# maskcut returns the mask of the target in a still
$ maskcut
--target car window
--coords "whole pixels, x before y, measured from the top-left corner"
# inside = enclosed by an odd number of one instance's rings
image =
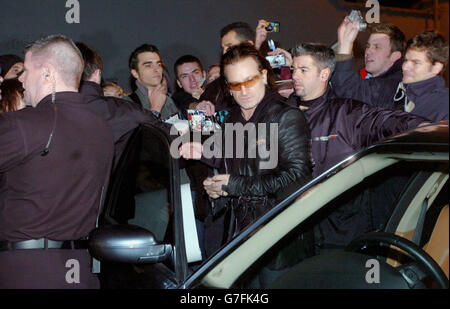
[[[344,221],[354,216],[362,216],[356,222],[363,220],[371,220],[368,230],[362,232],[355,228],[349,227],[348,232],[355,232],[354,239],[362,233],[384,229],[394,211],[405,199],[405,195],[411,195],[411,199],[421,187],[417,183],[418,174],[430,175],[434,172],[441,172],[446,170],[448,176],[448,164],[443,169],[442,164],[430,162],[399,162],[377,172],[343,193],[325,205],[321,209],[299,225],[288,234],[269,250],[264,253],[252,266],[239,277],[233,285],[234,288],[257,288],[266,287],[267,282],[261,282],[261,280],[275,280],[280,273],[281,269],[287,269],[316,254],[323,241],[323,234],[321,222],[334,211],[335,219]],[[448,204],[448,194],[439,194],[439,198],[431,206],[436,205],[439,209],[443,205]],[[361,211],[355,211],[355,205],[359,205]],[[426,230],[430,229],[427,218]],[[443,191],[449,191],[446,185]],[[265,273],[261,278],[260,273]],[[434,207],[430,207],[430,213]],[[368,226],[366,223],[361,226]]]
[[[167,147],[156,131],[145,127],[139,127],[130,137],[128,144],[112,177],[106,203],[105,216],[110,223],[133,224],[144,228],[152,232],[158,241],[172,243],[171,235],[169,226],[172,209],[170,191],[171,180],[170,157]]]

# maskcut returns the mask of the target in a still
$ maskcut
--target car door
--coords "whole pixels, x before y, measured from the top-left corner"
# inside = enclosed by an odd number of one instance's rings
[[[266,255],[274,254],[271,249],[290,232],[301,231],[304,224],[311,226],[321,218],[321,210],[333,205],[337,198],[357,187],[365,186],[373,180],[378,178],[382,172],[396,170],[400,163],[402,170],[408,169],[409,173],[408,181],[401,191],[399,200],[395,199],[394,209],[402,208],[402,200],[406,197],[410,199],[428,196],[428,192],[439,192],[448,178],[448,149],[444,153],[434,152],[423,154],[394,154],[373,153],[358,159],[357,156],[349,158],[346,168],[334,170],[314,180],[274,208],[238,235],[205,263],[200,270],[203,274],[196,274],[188,279],[186,286],[191,287],[237,288],[243,286],[247,286],[248,282],[259,270],[258,262],[265,259]],[[424,183],[433,175],[437,179],[425,186]],[[311,282],[306,282],[307,286],[312,287]],[[387,223],[387,231],[392,223]],[[391,218],[396,217],[396,210]],[[364,275],[360,275],[362,279],[364,282]],[[421,190],[427,191],[422,195]]]
[[[153,264],[131,264],[107,262],[102,262],[100,277],[102,288],[174,288],[187,277],[188,273],[183,233],[182,213],[180,207],[181,202],[180,189],[180,173],[179,162],[170,155],[169,139],[162,131],[155,127],[139,126],[130,136],[125,150],[112,175],[101,220],[101,225],[133,225],[141,227],[153,233],[158,242],[172,245],[173,251],[172,258],[161,263]]]

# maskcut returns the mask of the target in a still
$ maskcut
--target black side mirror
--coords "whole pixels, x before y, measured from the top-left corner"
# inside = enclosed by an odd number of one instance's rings
[[[168,244],[159,244],[155,238],[152,232],[140,227],[132,225],[110,225],[97,228],[90,233],[89,240],[89,252],[95,258],[101,261],[106,261],[130,263],[157,263],[163,261],[172,256],[172,246]]]

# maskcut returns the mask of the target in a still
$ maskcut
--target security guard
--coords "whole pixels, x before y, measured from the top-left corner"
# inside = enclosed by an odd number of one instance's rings
[[[25,89],[25,102],[32,106],[17,112],[5,114],[0,120],[0,175],[4,179],[0,184],[0,288],[99,288],[99,282],[95,275],[91,273],[90,258],[86,245],[86,237],[95,226],[97,215],[101,209],[109,179],[113,154],[113,144],[111,130],[103,120],[91,112],[83,102],[83,96],[77,92],[83,68],[83,60],[79,51],[70,39],[60,35],[53,35],[36,41],[25,50],[25,71],[19,78]]]

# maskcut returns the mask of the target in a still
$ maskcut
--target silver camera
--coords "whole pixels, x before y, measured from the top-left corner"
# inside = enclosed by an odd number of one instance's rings
[[[266,58],[272,68],[274,68],[287,65],[286,64],[285,54],[279,54],[277,55],[267,56]]]
[[[361,14],[360,11],[354,10],[353,9],[349,15],[349,20],[352,22],[359,22],[359,31],[361,32],[367,29],[367,24]]]

